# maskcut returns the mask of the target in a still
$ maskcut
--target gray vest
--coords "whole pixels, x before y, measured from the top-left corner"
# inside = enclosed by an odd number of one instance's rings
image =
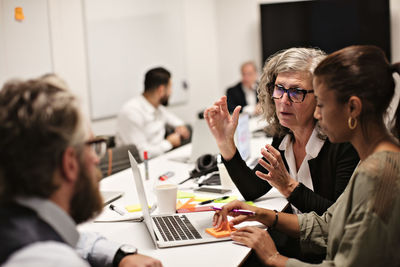
[[[35,211],[23,206],[13,203],[12,204],[2,205],[0,207],[0,265],[6,261],[11,254],[32,243],[43,241],[54,241],[66,243],[55,230],[54,230],[37,215]]]

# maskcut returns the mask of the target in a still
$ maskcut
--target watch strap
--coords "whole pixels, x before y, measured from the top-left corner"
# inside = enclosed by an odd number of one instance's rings
[[[120,247],[117,251],[115,255],[112,263],[113,267],[118,267],[119,265],[119,264],[124,257],[128,255],[132,255],[137,254],[137,250],[134,252],[127,252],[125,251]]]

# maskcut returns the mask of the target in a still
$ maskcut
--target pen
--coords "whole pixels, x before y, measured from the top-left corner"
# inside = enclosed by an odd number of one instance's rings
[[[253,211],[247,210],[236,209],[232,209],[234,210],[231,210],[231,212],[239,213],[245,215],[253,215],[257,214]],[[212,207],[212,209],[217,210],[222,210],[222,208],[214,207]]]
[[[121,215],[124,215],[125,214],[124,211],[112,204],[110,204],[109,208],[114,211]]]
[[[174,172],[170,171],[167,172],[159,176],[159,180],[164,181],[173,176],[174,174]]]
[[[144,160],[145,176],[145,180],[149,180],[148,164],[148,155],[147,151],[144,151]]]
[[[198,202],[198,205],[202,205],[206,204],[211,203],[217,200],[223,200],[229,198],[229,196],[224,196],[222,197],[213,199],[200,202],[199,204]]]

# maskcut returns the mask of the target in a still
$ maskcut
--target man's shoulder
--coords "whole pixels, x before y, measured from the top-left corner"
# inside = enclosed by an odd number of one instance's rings
[[[130,99],[126,102],[123,104],[122,109],[131,108],[135,108],[136,106],[141,105],[143,101],[141,96],[138,96],[134,97]]]
[[[143,101],[141,98],[141,96],[137,96],[132,98],[125,103],[123,105],[119,112],[118,116],[122,116],[133,113],[132,112],[132,111],[139,112],[143,110]]]
[[[242,90],[242,84],[243,83],[239,82],[233,86],[229,87],[227,90],[227,92],[232,92],[240,90]]]
[[[66,266],[79,266],[86,267],[90,265],[79,256],[74,249],[67,245],[63,243],[54,241],[46,241],[44,242],[38,242],[28,245],[12,254],[3,267],[38,266],[55,266],[59,267]]]

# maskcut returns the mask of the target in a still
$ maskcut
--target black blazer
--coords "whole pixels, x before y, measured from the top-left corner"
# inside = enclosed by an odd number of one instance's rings
[[[231,114],[234,111],[235,107],[239,105],[243,107],[247,105],[245,94],[242,87],[242,83],[240,81],[239,83],[232,87],[228,88],[226,93],[227,97],[227,102],[228,110]],[[256,100],[258,103],[258,99],[256,96]]]
[[[333,144],[326,140],[320,152],[316,158],[309,160],[309,165],[314,191],[310,190],[302,184],[295,189],[287,200],[303,213],[313,211],[321,215],[334,203],[344,190],[353,172],[359,161],[359,157],[356,151],[351,144],[345,143]],[[241,157],[237,150],[236,153],[232,159],[228,161],[223,160],[230,176],[243,196],[247,200],[254,200],[265,194],[271,189],[271,185],[266,181],[259,178],[255,173],[257,170],[265,173],[269,172],[259,164],[252,170],[246,164]],[[273,138],[272,147],[278,148],[283,138]],[[283,160],[287,169],[289,169],[284,155],[284,151],[280,151]]]

